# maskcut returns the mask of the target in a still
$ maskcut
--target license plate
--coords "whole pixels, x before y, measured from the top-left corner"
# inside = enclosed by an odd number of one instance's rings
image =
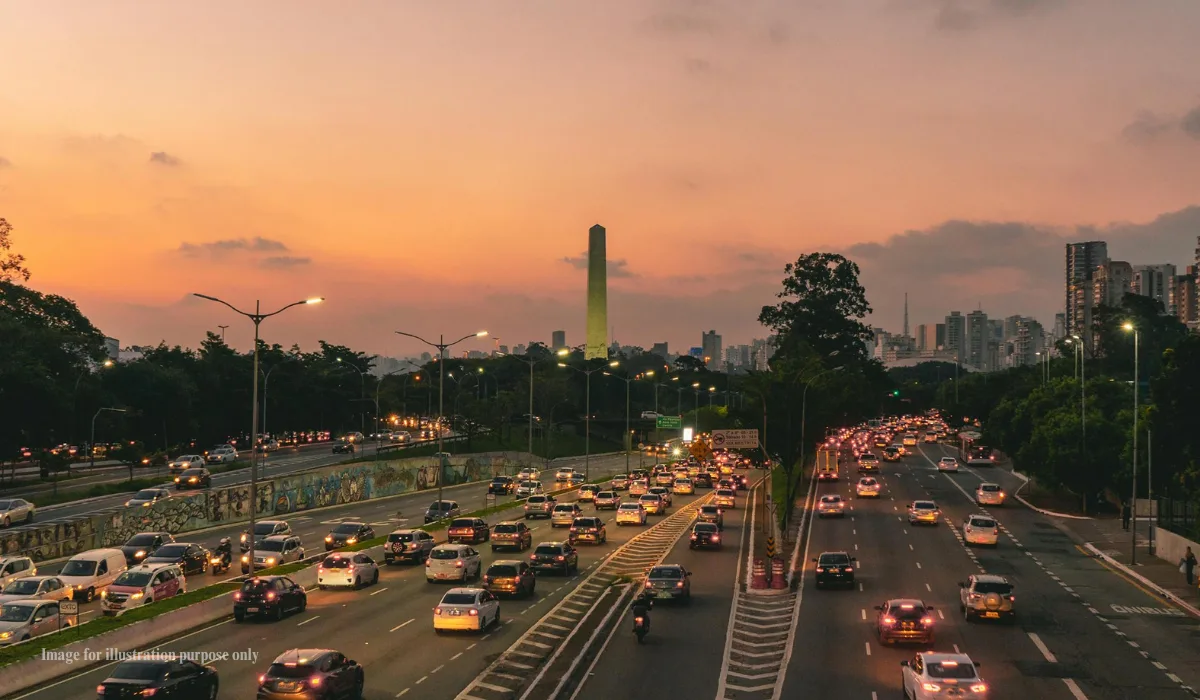
[[[448,574],[442,573],[437,573],[436,578],[440,579],[444,579],[448,578]]]
[[[451,616],[457,616],[461,615],[461,612],[457,610],[453,610],[449,612]]]
[[[998,618],[1000,617],[1000,613],[998,612],[986,612],[984,615],[985,618]]]
[[[256,613],[260,611],[261,610],[257,607],[250,607],[246,609],[247,612],[252,613]]]

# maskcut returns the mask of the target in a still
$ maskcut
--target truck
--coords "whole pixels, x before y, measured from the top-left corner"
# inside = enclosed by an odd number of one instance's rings
[[[817,451],[816,460],[816,472],[818,481],[831,481],[835,482],[839,480],[838,459],[838,454],[836,449],[831,449],[823,448]]]

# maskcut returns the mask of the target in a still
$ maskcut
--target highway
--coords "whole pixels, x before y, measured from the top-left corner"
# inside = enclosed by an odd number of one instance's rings
[[[436,488],[392,497],[330,507],[295,516],[284,518],[301,540],[306,555],[311,556],[323,551],[325,537],[336,523],[345,520],[361,520],[371,524],[379,537],[401,527],[416,527],[422,525],[426,508],[437,496]],[[238,541],[247,524],[243,522],[193,533],[180,533],[176,539],[180,542],[199,543],[212,551],[223,536],[233,540],[235,556],[239,558]],[[492,504],[485,500],[486,488],[484,484],[465,484],[443,488],[444,499],[457,501],[463,513],[485,508]],[[608,475],[624,470],[624,455],[612,455],[591,458],[591,469],[594,475]],[[542,471],[542,480],[548,491],[553,485],[554,470],[563,467],[582,469],[584,457],[572,457],[554,461],[551,469]],[[236,562],[231,574],[218,576],[210,574],[189,576],[187,580],[188,589],[192,590],[240,575]],[[81,622],[99,614],[99,600],[80,606]],[[58,572],[66,562],[54,562],[39,566],[39,574],[53,574]],[[503,518],[518,517],[520,509],[502,513]]]
[[[855,472],[843,470],[841,482],[818,486],[817,496],[838,492],[852,502],[845,519],[814,520],[805,547],[797,632],[783,686],[785,695],[869,699],[900,697],[900,660],[910,659],[920,646],[881,647],[874,634],[875,606],[893,597],[917,597],[937,607],[935,651],[959,650],[981,663],[980,673],[997,697],[1091,700],[1130,698],[1182,699],[1194,697],[1157,666],[1165,664],[1132,638],[1122,636],[1107,609],[1109,600],[1127,602],[1136,594],[1125,582],[1100,568],[1044,517],[1013,501],[1004,507],[987,509],[1003,526],[1000,544],[995,549],[967,548],[956,534],[967,515],[983,511],[969,495],[982,480],[999,482],[1010,495],[1021,482],[1000,468],[964,469],[956,474],[938,473],[933,463],[950,450],[939,446],[923,446],[899,463],[884,463],[881,476],[885,491],[879,500],[854,499]],[[1015,584],[1017,623],[965,622],[959,608],[959,581],[982,571],[1007,576]],[[856,590],[815,590],[812,559],[824,551],[846,551],[858,558]],[[905,508],[913,499],[933,498],[943,510],[943,523],[935,527],[908,525]],[[1176,655],[1194,654],[1194,642],[1188,641]]]
[[[336,648],[364,665],[366,674],[365,698],[452,698],[498,654],[502,652],[615,549],[645,529],[641,527],[616,527],[611,512],[603,513],[608,525],[608,544],[600,546],[580,545],[580,571],[567,579],[551,574],[539,575],[536,597],[530,601],[502,601],[502,626],[486,634],[435,635],[432,629],[432,609],[451,586],[429,584],[424,580],[423,567],[407,565],[384,568],[379,584],[356,591],[310,591],[307,611],[276,622],[219,622],[161,646],[160,651],[215,652],[252,650],[258,654],[257,662],[219,661],[222,697],[253,697],[258,677],[276,655],[290,648]],[[111,667],[99,667],[79,673],[43,688],[15,696],[15,700],[89,697]],[[547,521],[534,521],[534,543],[565,539],[565,529],[553,530]],[[494,556],[486,544],[480,546],[485,568],[493,560],[529,555],[502,552]],[[598,466],[616,471],[624,468],[624,457],[613,456]],[[702,580],[707,576],[698,570],[696,595],[704,599],[710,595]],[[706,553],[687,560],[703,565],[703,557],[723,557],[731,564],[732,554]],[[676,497],[673,510],[709,492],[705,489],[695,497]],[[704,612],[708,604],[699,600],[693,604],[695,611]],[[664,621],[662,634],[669,634],[670,623]],[[482,493],[482,486],[473,486],[473,493]],[[660,519],[651,515],[649,527]],[[685,558],[682,552],[670,560]]]

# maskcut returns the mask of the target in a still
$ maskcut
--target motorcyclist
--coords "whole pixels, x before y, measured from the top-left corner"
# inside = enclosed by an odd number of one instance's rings
[[[650,617],[649,613],[653,606],[654,596],[648,592],[644,591],[635,597],[631,605],[631,609],[635,617],[642,617],[644,620],[644,627],[648,630],[650,626]]]
[[[232,545],[229,537],[222,537],[214,553],[214,554],[222,560],[222,568],[229,568],[232,562]]]

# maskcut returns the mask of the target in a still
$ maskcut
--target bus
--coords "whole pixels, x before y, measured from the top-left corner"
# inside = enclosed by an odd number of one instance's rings
[[[994,466],[995,456],[992,448],[979,442],[981,435],[973,432],[968,434],[960,434],[960,441],[958,458],[964,465],[975,467]]]

